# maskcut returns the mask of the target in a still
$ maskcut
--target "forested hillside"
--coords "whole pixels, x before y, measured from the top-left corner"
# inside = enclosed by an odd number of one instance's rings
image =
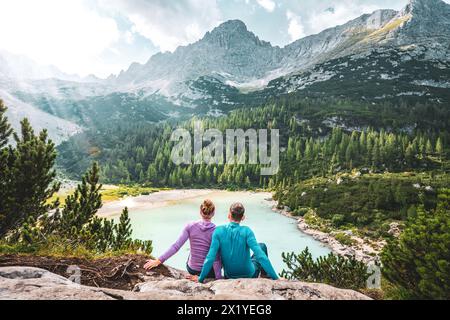
[[[102,176],[105,182],[118,183],[147,183],[157,186],[187,187],[192,186],[216,186],[233,188],[254,187],[273,187],[281,184],[285,186],[308,178],[331,175],[356,169],[363,169],[368,172],[401,172],[405,171],[436,172],[448,170],[446,146],[449,140],[448,130],[450,115],[446,107],[419,104],[415,106],[382,104],[376,105],[347,101],[308,100],[292,97],[260,107],[236,110],[227,116],[196,118],[181,123],[169,122],[159,125],[123,123],[116,127],[97,128],[75,137],[60,147],[59,165],[74,177],[85,171],[91,161],[98,160],[102,166]],[[215,128],[224,132],[228,129],[280,129],[281,149],[281,172],[273,177],[261,177],[259,165],[247,165],[235,166],[221,165],[209,166],[203,165],[175,166],[170,159],[173,143],[169,139],[175,129],[180,127],[192,130],[195,121],[202,121],[204,128]]]
[[[101,204],[99,178],[107,183],[138,184],[157,187],[208,187],[238,189],[262,188],[274,191],[280,206],[288,206],[293,214],[303,216],[310,225],[327,232],[349,230],[361,236],[374,239],[388,239],[389,243],[383,257],[388,267],[382,270],[395,288],[395,297],[445,297],[448,293],[447,287],[435,284],[448,281],[446,250],[448,241],[444,227],[448,221],[449,152],[448,111],[446,107],[420,104],[376,105],[350,101],[314,100],[291,96],[261,107],[235,110],[226,116],[195,118],[188,121],[153,124],[124,122],[116,127],[102,126],[77,135],[59,147],[58,167],[75,178],[87,171],[75,193],[67,198],[61,210],[59,202],[50,201],[52,194],[59,189],[53,169],[56,158],[54,146],[47,138],[45,131],[36,136],[26,120],[22,121],[22,133],[14,135],[16,147],[5,147],[11,132],[5,117],[1,120],[2,174],[2,193],[0,228],[4,241],[0,245],[1,252],[56,253],[99,254],[144,251],[151,252],[151,243],[132,240],[128,213],[125,208],[118,224],[94,216]],[[171,159],[172,143],[169,138],[174,130],[181,127],[192,131],[194,123],[202,121],[205,129],[279,129],[281,145],[280,170],[276,176],[260,176],[260,165],[174,165]],[[415,277],[433,287],[417,290],[396,275],[395,268],[402,268],[408,277]],[[425,248],[435,255],[437,259],[416,259],[416,252]],[[390,231],[392,222],[396,222],[403,233],[397,239]],[[428,232],[417,233],[425,227],[433,228],[432,239],[427,240]],[[441,263],[442,274],[434,274],[433,264]],[[351,238],[340,235],[339,242],[350,245]],[[439,247],[429,248],[429,241],[440,243]],[[92,162],[100,162],[100,170],[95,165],[90,169]],[[405,255],[406,261],[397,259],[399,254]],[[415,242],[413,238],[416,233],[421,241]],[[289,259],[303,259],[300,254]],[[51,215],[45,214],[50,210],[57,210]],[[11,220],[19,214],[20,220]]]
[[[178,188],[207,187],[235,189],[264,188],[276,191],[275,197],[281,204],[290,207],[295,214],[304,215],[312,208],[321,220],[329,221],[333,227],[346,229],[355,226],[365,235],[376,238],[389,236],[389,226],[392,221],[404,221],[424,204],[427,209],[435,209],[438,190],[449,185],[450,163],[448,157],[450,111],[445,106],[421,104],[375,104],[347,101],[302,99],[294,96],[290,96],[258,108],[239,109],[219,118],[210,117],[198,118],[183,122],[168,122],[155,126],[143,124],[124,123],[117,127],[91,131],[70,140],[59,148],[60,154],[59,165],[75,178],[79,172],[84,172],[91,161],[99,161],[102,168],[102,178],[105,182],[119,184],[144,184],[157,187],[174,187]],[[221,130],[241,128],[245,130],[252,128],[280,129],[280,170],[276,176],[260,176],[261,165],[175,165],[170,158],[174,143],[170,141],[171,132],[180,127],[193,131],[193,124],[201,120],[205,129],[214,128]]]

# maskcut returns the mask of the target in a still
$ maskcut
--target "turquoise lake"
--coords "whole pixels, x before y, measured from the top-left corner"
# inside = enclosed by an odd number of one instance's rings
[[[325,255],[331,250],[311,237],[301,232],[297,228],[296,220],[283,216],[273,211],[270,202],[266,201],[267,194],[261,193],[214,191],[209,195],[180,200],[172,201],[165,206],[146,209],[130,209],[130,217],[133,229],[133,236],[138,239],[153,241],[153,256],[159,256],[176,240],[186,224],[190,222],[199,220],[199,207],[205,197],[210,199],[216,204],[216,214],[213,222],[219,225],[227,223],[227,215],[228,209],[233,202],[242,202],[246,209],[246,219],[242,224],[249,226],[254,231],[258,241],[267,244],[269,251],[269,257],[278,273],[282,271],[285,266],[282,259],[282,252],[300,252],[308,246],[314,257]],[[166,262],[167,265],[184,270],[189,254],[189,244],[188,241],[179,253]]]

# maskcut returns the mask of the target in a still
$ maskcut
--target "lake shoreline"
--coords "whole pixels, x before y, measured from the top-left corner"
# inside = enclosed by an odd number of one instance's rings
[[[357,246],[353,245],[354,246],[345,245],[339,242],[331,233],[327,233],[310,227],[303,217],[294,216],[288,208],[280,209],[278,207],[278,202],[269,197],[267,200],[272,202],[272,210],[277,213],[297,221],[297,227],[299,231],[313,238],[329,248],[334,253],[343,256],[353,256],[358,260],[367,264],[377,261],[380,251],[367,244],[365,239],[351,235],[352,239],[357,242]]]
[[[273,212],[271,204],[266,199],[271,197],[271,193],[253,190],[249,191],[231,191],[208,189],[206,190],[176,190],[159,192],[134,198],[130,197],[108,204],[98,213],[103,217],[117,221],[124,206],[129,206],[129,217],[133,231],[132,235],[133,239],[148,240],[153,241],[153,255],[158,256],[164,253],[180,235],[188,223],[200,220],[199,209],[203,200],[208,199],[213,200],[216,206],[216,215],[213,222],[217,225],[225,225],[229,223],[228,216],[229,208],[231,204],[238,201],[243,203],[247,212],[247,217],[242,225],[251,227],[260,243],[268,244],[272,265],[279,271],[287,269],[282,257],[282,252],[301,252],[304,248],[309,247],[314,258],[325,256],[330,253],[330,249],[306,234],[299,232],[296,222]],[[180,269],[184,269],[189,255],[190,247],[187,242],[166,265]]]
[[[206,199],[209,198],[213,198],[215,194],[227,192],[239,194],[240,193],[244,198],[245,195],[257,193],[262,194],[266,197],[271,197],[271,193],[262,191],[232,191],[216,189],[175,189],[169,190],[160,191],[147,195],[136,196],[136,197],[131,196],[125,197],[122,199],[108,202],[104,204],[102,208],[98,211],[97,216],[104,218],[111,218],[119,215],[125,207],[132,210],[160,208],[168,206],[177,202],[202,196]],[[236,201],[242,201],[239,196]]]
[[[97,216],[104,218],[110,218],[120,214],[121,211],[126,207],[133,210],[140,209],[149,209],[165,207],[174,202],[202,196],[207,196],[215,191],[211,189],[175,189],[171,190],[159,191],[148,195],[132,196],[127,196],[122,199],[109,202],[103,205],[103,207],[98,211]]]
[[[137,197],[130,196],[119,200],[108,202],[98,211],[97,216],[104,218],[111,218],[119,216],[123,209],[126,207],[131,210],[140,210],[166,207],[181,201],[199,197],[212,198],[219,193],[229,192],[238,193],[237,201],[239,201],[247,195],[256,193],[264,195],[264,199],[273,212],[280,214],[286,217],[297,221],[297,229],[301,232],[311,237],[329,249],[336,254],[343,256],[354,256],[359,260],[368,263],[375,260],[379,252],[365,243],[365,239],[353,236],[352,237],[358,244],[358,246],[350,246],[341,244],[332,234],[326,233],[312,228],[308,225],[303,217],[295,217],[288,210],[282,209],[278,209],[278,202],[273,199],[272,193],[264,191],[232,191],[216,189],[175,189],[173,190],[166,190],[157,192],[147,195],[135,196]]]

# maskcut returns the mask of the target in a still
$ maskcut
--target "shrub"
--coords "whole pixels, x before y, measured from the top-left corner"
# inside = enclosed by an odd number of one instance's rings
[[[331,253],[325,257],[320,257],[314,261],[308,248],[299,254],[291,253],[282,253],[284,263],[287,265],[287,270],[283,270],[280,276],[290,280],[296,280],[329,284],[339,288],[352,289],[356,290],[364,288],[368,279],[372,275],[367,273],[367,268],[365,264],[357,260],[353,257],[348,258]]]
[[[353,245],[355,242],[352,238],[352,237],[346,234],[341,232],[342,233],[338,233],[334,236],[337,241],[344,245],[349,246]]]
[[[408,219],[405,229],[399,238],[391,240],[382,252],[383,273],[386,278],[393,286],[392,294],[394,298],[415,299],[450,299],[450,207],[449,203],[450,189],[441,191],[439,198],[441,202],[435,211],[427,211],[422,208],[418,208],[416,217]]]
[[[335,227],[339,227],[345,224],[345,216],[340,214],[336,214],[332,217],[331,221],[332,223]]]
[[[296,209],[292,212],[294,216],[298,216],[302,217],[306,215],[309,212],[309,208],[302,207],[297,209]]]

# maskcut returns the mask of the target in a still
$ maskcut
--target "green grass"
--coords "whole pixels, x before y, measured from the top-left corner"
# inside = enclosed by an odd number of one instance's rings
[[[112,185],[104,185],[101,191],[102,199],[103,203],[106,203],[114,201],[120,200],[126,197],[134,197],[142,195],[147,195],[161,191],[170,190],[169,188],[160,188],[148,187],[137,185],[129,185],[131,186],[123,185],[116,186]],[[75,189],[55,193],[48,201],[48,203],[52,203],[59,198],[61,208],[64,205],[65,201],[69,195],[74,193]]]
[[[330,233],[333,229],[331,226],[330,222],[325,219],[323,219],[317,215],[314,211],[310,209],[309,212],[304,215],[305,222],[312,228],[326,233]]]
[[[41,256],[59,258],[68,258],[66,257],[88,259],[90,260],[117,257],[128,255],[145,254],[141,252],[128,250],[110,251],[100,253],[90,250],[81,244],[71,244],[69,241],[57,238],[50,238],[46,242],[30,244],[20,243],[16,243],[12,244],[4,242],[0,242],[0,255],[22,255]]]
[[[103,202],[109,202],[118,200],[122,199],[126,197],[134,197],[142,195],[147,195],[161,191],[171,190],[167,188],[161,188],[147,187],[136,185],[130,186],[122,185],[118,185],[120,186],[106,188],[101,190],[102,198]]]
[[[355,244],[355,242],[352,238],[352,237],[344,233],[338,233],[334,235],[334,237],[337,241],[346,246],[351,246]]]
[[[372,33],[365,39],[363,40],[368,41],[374,40],[385,35],[393,30],[397,29],[398,28],[405,22],[411,19],[411,15],[407,15],[405,16],[392,21],[387,24],[382,28]]]

